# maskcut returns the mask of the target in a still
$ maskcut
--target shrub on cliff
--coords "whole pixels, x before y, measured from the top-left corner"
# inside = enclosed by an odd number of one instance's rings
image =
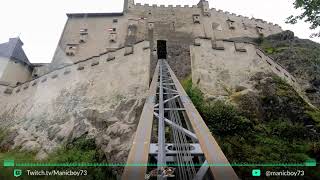
[[[237,99],[236,107],[225,102],[221,101],[210,101],[205,99],[201,91],[197,87],[193,86],[190,78],[186,80],[182,83],[186,91],[217,141],[223,152],[231,163],[251,163],[255,164],[272,163],[302,163],[311,157],[319,160],[319,138],[316,133],[305,127],[304,123],[311,122],[318,123],[314,125],[318,127],[320,123],[309,118],[310,116],[314,119],[318,119],[320,113],[308,109],[305,103],[291,87],[281,79],[267,75],[263,81],[259,80],[255,88],[259,91]],[[253,167],[234,167],[239,177],[245,177],[251,173]],[[320,171],[319,167],[311,168],[310,167],[303,169],[306,173],[313,174]],[[274,167],[273,170],[290,169],[295,169],[290,167]]]
[[[221,101],[217,101],[213,102],[207,102],[201,109],[201,113],[211,131],[215,134],[218,134],[222,136],[238,134],[242,134],[250,130],[252,125],[250,121],[246,118],[240,115],[238,111],[233,106]]]
[[[251,122],[245,117],[240,115],[237,109],[232,105],[226,103],[222,101],[205,101],[203,94],[200,89],[192,85],[192,81],[190,77],[182,82],[182,84],[191,100],[205,121],[210,130],[215,134],[223,136],[228,135],[241,134],[250,130],[252,126]]]

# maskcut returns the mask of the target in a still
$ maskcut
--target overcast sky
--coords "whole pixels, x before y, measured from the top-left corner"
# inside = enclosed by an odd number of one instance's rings
[[[10,37],[16,37],[20,35],[20,37],[24,43],[24,49],[30,61],[34,63],[45,62],[50,62],[52,58],[67,18],[65,13],[86,12],[121,12],[123,7],[123,0],[39,0],[7,0],[1,3],[0,10],[0,43],[7,42]],[[210,7],[250,17],[254,17],[278,24],[285,30],[289,29],[295,32],[296,36],[303,38],[308,38],[312,31],[309,30],[309,25],[300,21],[297,25],[289,25],[284,23],[286,18],[290,15],[300,13],[292,7],[293,0],[209,0]],[[199,0],[135,0],[135,3],[149,4],[182,5],[193,5],[197,4]],[[320,38],[312,40],[320,43]]]

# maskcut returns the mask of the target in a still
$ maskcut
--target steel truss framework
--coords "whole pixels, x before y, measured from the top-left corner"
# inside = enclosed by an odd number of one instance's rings
[[[213,179],[239,179],[230,166],[219,167],[217,166],[209,166],[206,164],[229,164],[229,163],[196,109],[195,108],[168,64],[165,60],[159,59],[149,91],[149,97],[146,102],[142,113],[135,138],[127,161],[128,165],[124,170],[123,179],[145,179],[145,175],[149,173],[147,167],[143,166],[137,167],[129,165],[134,163],[147,164],[152,161],[155,161],[157,165],[156,170],[157,180],[171,178],[166,175],[165,171],[171,163],[178,164],[174,173],[174,179],[192,180]],[[151,143],[151,135],[158,141]],[[157,127],[157,129],[152,131],[152,126]],[[194,164],[202,164],[202,166],[194,166]]]

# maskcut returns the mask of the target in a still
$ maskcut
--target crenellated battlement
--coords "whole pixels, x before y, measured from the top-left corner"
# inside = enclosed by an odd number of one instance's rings
[[[125,46],[112,50],[101,53],[98,55],[93,56],[86,59],[77,61],[73,64],[69,64],[62,67],[57,68],[49,72],[31,80],[23,83],[17,86],[12,87],[7,83],[0,83],[1,89],[4,94],[9,95],[21,93],[24,91],[32,91],[32,88],[36,88],[37,86],[61,79],[70,74],[79,72],[86,69],[92,70],[95,66],[104,65],[108,65],[108,63],[113,63],[110,61],[117,61],[118,59],[129,58],[128,56],[134,55],[134,52],[137,51],[140,56],[141,52],[145,52],[148,57],[150,53],[150,45],[148,41],[141,41],[131,46]]]
[[[230,17],[235,18],[240,18],[244,20],[244,21],[248,21],[249,19],[249,21],[262,23],[267,25],[272,26],[279,28],[282,28],[277,24],[273,24],[275,23],[264,21],[266,20],[259,19],[253,18],[255,17],[250,18],[246,16],[238,15],[234,13],[231,13],[227,11],[225,11],[218,9],[218,10],[214,8],[212,8],[210,9],[212,13],[220,13],[221,15],[225,15],[230,18]]]
[[[147,4],[136,3],[135,6],[135,8],[166,8],[164,9],[169,8],[180,8],[178,9],[185,8],[187,9],[192,8],[198,8],[198,6],[196,5],[188,6],[190,5],[167,5],[159,4],[161,5],[155,4],[151,4],[153,5]]]
[[[224,18],[229,19],[236,19],[234,20],[239,21],[242,23],[248,23],[252,24],[259,23],[256,25],[262,24],[265,26],[279,28],[277,29],[281,29],[281,28],[278,24],[274,24],[261,19],[257,19],[253,17],[251,18],[226,11],[225,11],[218,9],[212,8],[207,12],[209,12],[208,16],[211,17],[211,14],[219,13],[221,16],[227,16]],[[154,9],[161,10],[161,9],[166,10],[172,10],[179,9],[179,10],[183,9],[187,10],[194,9],[201,9],[199,6],[195,5],[190,6],[188,5],[165,5],[161,4],[161,5],[154,4],[150,5],[151,4],[146,4],[136,3],[134,7],[138,10],[150,10]]]

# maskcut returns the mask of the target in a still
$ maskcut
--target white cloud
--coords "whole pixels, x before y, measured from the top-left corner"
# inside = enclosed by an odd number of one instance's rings
[[[31,62],[50,62],[55,50],[67,18],[65,13],[100,12],[121,12],[123,7],[123,0],[56,0],[52,1],[36,0],[30,0],[26,1],[20,0],[8,0],[1,3],[0,10],[1,23],[0,38],[0,42],[6,42],[11,37],[15,37],[19,35],[25,44],[24,49]],[[293,0],[271,0],[267,1],[263,0],[243,0],[239,1],[235,0],[210,0],[210,7],[243,15],[263,19],[267,21],[279,24],[284,30],[288,29],[294,31],[296,35],[302,38],[308,38],[312,31],[308,30],[309,25],[301,22],[296,25],[289,25],[284,23],[287,16],[297,12],[292,5]],[[197,4],[199,0],[135,0],[140,3],[174,5],[192,5]],[[320,42],[320,38],[312,40]]]

